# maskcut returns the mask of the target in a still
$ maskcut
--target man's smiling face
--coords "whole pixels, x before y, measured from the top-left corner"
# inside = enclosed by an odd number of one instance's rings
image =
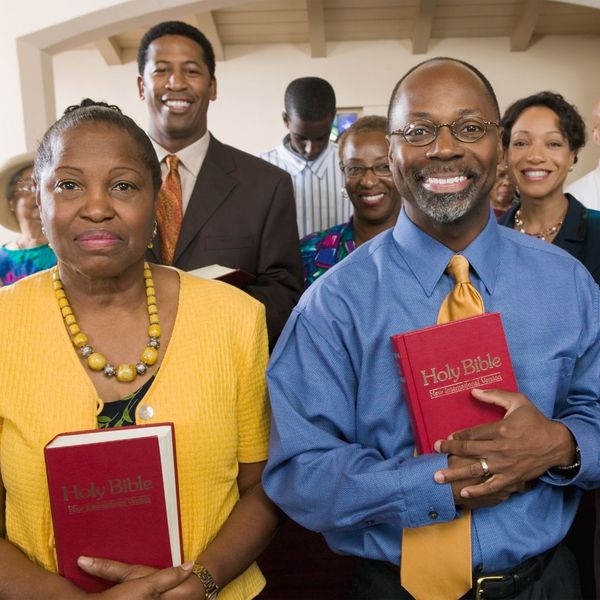
[[[170,152],[174,152],[189,145],[199,139],[207,131],[207,114],[209,102],[216,99],[216,80],[211,75],[205,61],[202,48],[193,40],[184,36],[174,35],[165,35],[154,40],[148,47],[143,76],[137,78],[140,98],[147,103],[150,118],[149,133],[153,139]]]
[[[437,139],[424,146],[412,146],[399,135],[390,135],[390,163],[395,183],[405,200],[407,213],[417,225],[453,223],[467,215],[476,207],[488,202],[488,195],[494,182],[499,149],[499,135],[496,126],[491,126],[480,140],[469,143],[461,142],[452,135],[449,127],[441,127]],[[438,125],[451,123],[464,117],[477,117],[489,122],[497,122],[498,118],[493,102],[482,82],[470,69],[456,62],[440,60],[420,66],[404,80],[397,92],[390,115],[390,131],[402,129],[406,124],[425,119]]]

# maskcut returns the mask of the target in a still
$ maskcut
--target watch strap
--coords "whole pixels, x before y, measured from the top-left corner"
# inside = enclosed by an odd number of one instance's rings
[[[205,600],[215,600],[220,589],[211,574],[202,564],[195,562],[192,571],[200,580],[204,586],[205,594]]]
[[[550,469],[550,472],[559,475],[563,477],[568,476],[574,476],[578,472],[581,465],[581,455],[580,450],[577,445],[575,449],[576,457],[574,464],[563,466],[555,466]]]

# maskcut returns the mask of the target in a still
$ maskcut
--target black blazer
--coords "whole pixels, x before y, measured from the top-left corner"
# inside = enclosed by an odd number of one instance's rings
[[[596,282],[600,284],[600,211],[588,209],[570,194],[564,193],[569,203],[566,215],[563,224],[552,243],[565,250],[583,263],[589,271]],[[520,208],[520,203],[512,205],[497,221],[502,225],[514,228],[514,219],[516,211]]]
[[[185,271],[213,264],[242,269],[255,275],[257,280],[244,289],[265,305],[270,346],[273,346],[301,293],[303,276],[300,254],[293,187],[289,174],[265,161],[220,142],[211,136],[206,156],[196,181],[183,221],[172,264]],[[157,263],[161,262],[159,239],[155,238],[154,247],[148,251],[148,260]]]

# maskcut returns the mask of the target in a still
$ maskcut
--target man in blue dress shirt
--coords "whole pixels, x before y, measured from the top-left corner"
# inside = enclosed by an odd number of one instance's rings
[[[451,59],[432,59],[410,70],[395,88],[389,106],[390,160],[395,182],[405,201],[395,228],[366,243],[310,287],[292,313],[276,348],[268,371],[273,417],[270,457],[264,477],[265,491],[287,514],[307,528],[322,532],[334,551],[364,558],[356,578],[354,598],[412,598],[398,583],[402,530],[453,520],[466,508],[471,508],[473,582],[483,574],[501,577],[482,581],[479,598],[578,598],[577,570],[568,551],[560,545],[574,517],[582,489],[598,486],[600,479],[600,291],[582,264],[556,247],[497,224],[487,200],[499,158],[498,104],[490,83],[473,66]],[[439,308],[455,283],[444,270],[455,253],[465,255],[471,266],[470,279],[482,296],[486,312],[501,313],[520,393],[492,391],[473,393],[508,409],[502,422],[468,430],[436,445],[437,453],[414,457],[414,440],[389,336],[435,324]]]

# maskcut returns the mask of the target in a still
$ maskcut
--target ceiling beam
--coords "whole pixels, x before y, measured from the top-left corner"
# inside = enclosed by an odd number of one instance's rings
[[[325,30],[325,24],[323,0],[307,0],[308,27],[309,29],[309,40],[312,58],[327,57]]]
[[[100,53],[106,64],[110,66],[115,65],[121,65],[124,63],[123,58],[123,51],[113,36],[96,41],[94,44],[96,48]]]
[[[511,36],[511,51],[526,51],[530,44],[533,34],[544,4],[544,0],[526,0],[523,10],[516,23]]]
[[[412,42],[412,50],[413,54],[422,54],[427,52],[430,39],[434,15],[437,3],[437,0],[420,0],[418,3]]]
[[[206,36],[212,44],[215,54],[216,61],[225,61],[225,52],[221,37],[218,30],[213,11],[209,11],[202,13],[197,13],[195,17],[198,27]]]

